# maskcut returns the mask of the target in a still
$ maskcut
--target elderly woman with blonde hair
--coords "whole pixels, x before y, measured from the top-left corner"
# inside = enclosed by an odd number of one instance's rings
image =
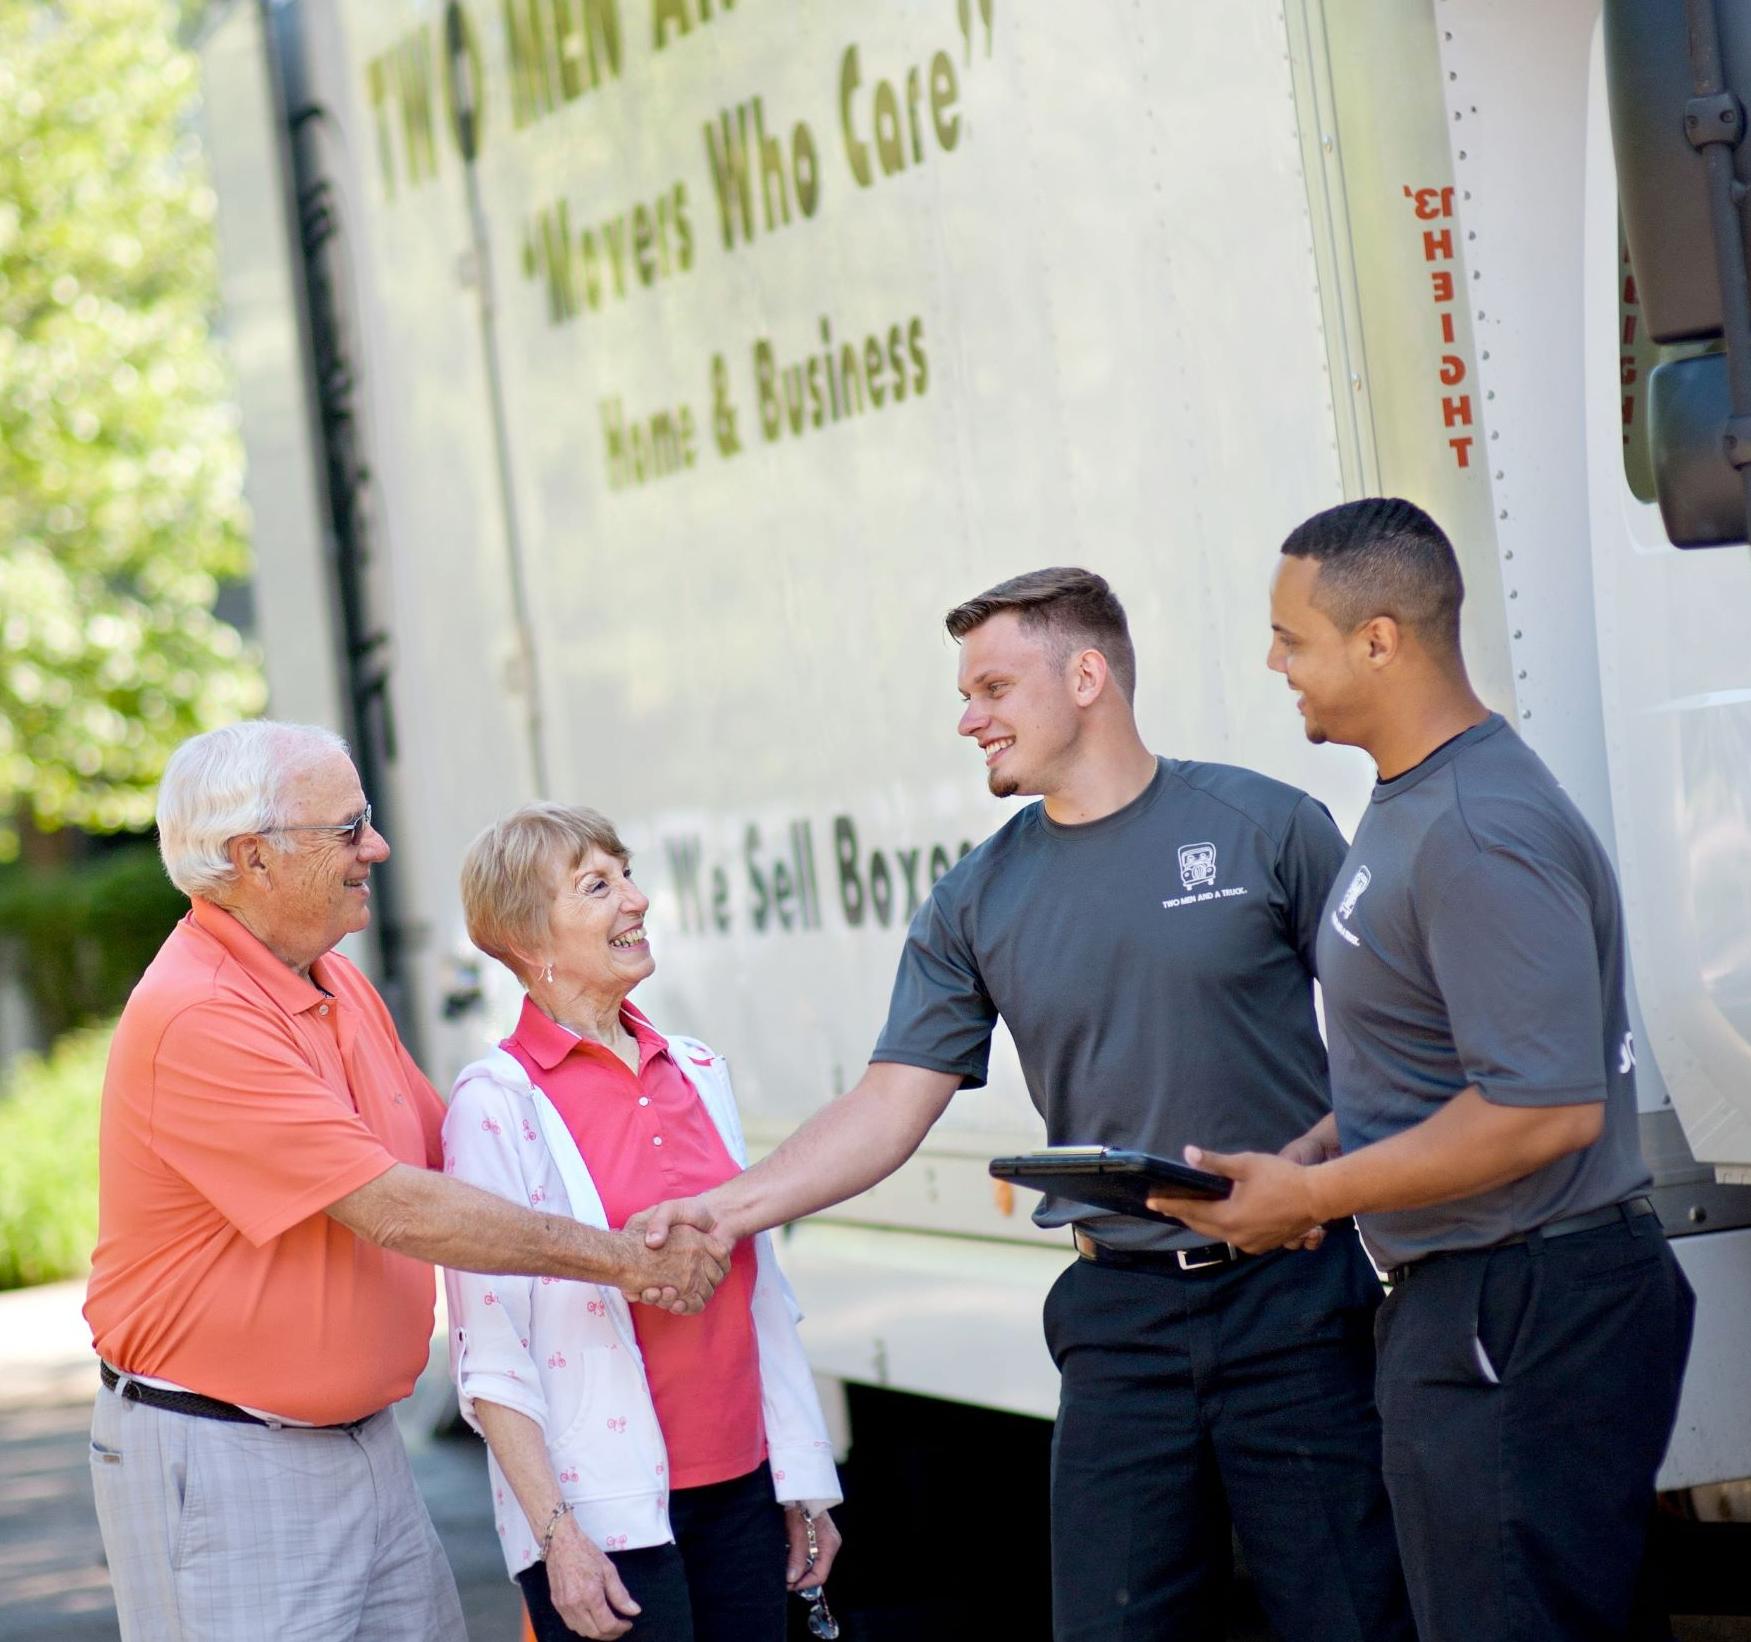
[[[510,1574],[522,1585],[539,1642],[629,1636],[636,1642],[779,1642],[786,1632],[786,1586],[811,1597],[816,1635],[837,1634],[818,1595],[839,1544],[828,1510],[840,1497],[824,1420],[796,1331],[796,1305],[765,1235],[734,1250],[728,1275],[702,1313],[692,1317],[629,1301],[613,1288],[544,1279],[447,1274],[454,1368],[464,1417],[486,1438],[497,1525]],[[445,1169],[498,1195],[599,1226],[618,1229],[653,1202],[707,1191],[746,1165],[739,1121],[724,1060],[698,1040],[660,1032],[628,998],[655,967],[629,853],[609,820],[588,809],[545,803],[525,806],[488,828],[468,850],[461,879],[469,937],[516,975],[528,994],[513,1033],[457,1077],[444,1130]]]

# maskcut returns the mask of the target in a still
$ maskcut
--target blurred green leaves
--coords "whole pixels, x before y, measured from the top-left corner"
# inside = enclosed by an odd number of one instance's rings
[[[97,1231],[97,1151],[102,1079],[113,1023],[64,1037],[47,1057],[21,1056],[0,1082],[0,1290],[79,1275],[87,1270]]]
[[[22,989],[38,1032],[48,1042],[94,1019],[119,1012],[132,988],[188,905],[186,899],[171,885],[150,842],[126,842],[61,866],[0,865],[0,940],[7,946],[15,983]]]
[[[195,59],[176,42],[179,8],[165,0],[8,0],[0,6],[0,818],[32,811],[38,823],[110,831],[149,823],[153,788],[169,750],[191,733],[259,711],[265,697],[257,662],[235,629],[212,614],[220,584],[247,571],[241,451],[222,362],[209,328],[217,296],[212,204],[190,118],[198,87]]]

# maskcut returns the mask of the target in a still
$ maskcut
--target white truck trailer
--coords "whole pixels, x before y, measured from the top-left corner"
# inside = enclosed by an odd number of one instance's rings
[[[1658,505],[1683,518],[1686,477],[1647,415],[1651,343],[1621,228],[1599,0],[1151,0],[1148,4],[813,0],[235,0],[206,34],[207,114],[257,548],[256,590],[276,713],[345,728],[393,845],[371,959],[439,1084],[511,1019],[508,990],[466,953],[455,885],[460,854],[484,822],[535,794],[596,804],[622,823],[650,891],[658,970],[640,1001],[729,1053],[755,1141],[770,1145],[858,1075],[880,1023],[906,919],[951,861],[1005,818],[961,740],[944,609],[998,579],[1045,563],[1088,564],[1127,602],[1140,651],[1139,718],[1158,750],[1254,766],[1318,794],[1348,830],[1372,780],[1359,752],[1307,746],[1280,681],[1265,670],[1267,584],[1279,540],[1305,514],[1362,493],[1407,494],[1449,527],[1466,570],[1465,643],[1476,685],[1556,770],[1616,857],[1627,909],[1643,1133],[1665,1225],[1700,1298],[1694,1358],[1663,1485],[1677,1490],[1751,1473],[1751,671],[1751,549],[1675,547]],[[985,1160],[1040,1135],[1005,1041],[987,1090],[960,1096],[916,1160],[866,1196],[791,1229],[786,1258],[808,1308],[807,1345],[827,1378],[1044,1419],[1056,1403],[1038,1303],[1070,1250],[985,1175]]]

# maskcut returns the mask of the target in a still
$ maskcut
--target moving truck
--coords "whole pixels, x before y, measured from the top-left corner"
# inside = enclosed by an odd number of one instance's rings
[[[1373,779],[1360,752],[1310,746],[1266,653],[1268,576],[1287,530],[1347,496],[1406,494],[1448,527],[1468,578],[1464,641],[1476,686],[1551,765],[1614,854],[1626,902],[1643,1136],[1664,1224],[1701,1300],[1692,1369],[1662,1485],[1677,1491],[1751,1476],[1751,667],[1751,552],[1720,438],[1728,407],[1715,317],[1657,324],[1630,249],[1712,268],[1700,157],[1682,137],[1683,8],[1565,0],[1154,0],[1146,6],[947,0],[875,6],[839,0],[235,0],[206,32],[206,112],[223,247],[226,324],[248,450],[259,620],[277,714],[345,728],[393,847],[368,959],[439,1084],[514,1018],[515,990],[462,936],[456,868],[481,825],[537,794],[599,806],[623,826],[648,891],[658,969],[639,997],[657,1022],[698,1033],[729,1054],[757,1151],[857,1079],[881,1022],[906,922],[950,864],[1007,817],[960,738],[946,608],[1011,573],[1068,562],[1105,573],[1128,606],[1139,647],[1141,727],[1161,752],[1252,766],[1312,791],[1351,830]],[[1006,1037],[985,1090],[961,1094],[916,1159],[869,1194],[789,1229],[784,1254],[808,1309],[807,1347],[860,1419],[968,1404],[1042,1422],[1056,1405],[1039,1301],[1070,1253],[984,1165],[1041,1137]],[[1625,153],[1657,127],[1683,186],[1644,166],[1621,211],[1612,118]],[[1174,861],[1144,893],[1179,894]]]

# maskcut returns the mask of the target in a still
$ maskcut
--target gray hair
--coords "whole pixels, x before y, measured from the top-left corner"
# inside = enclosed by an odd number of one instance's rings
[[[226,847],[231,839],[247,834],[269,834],[286,823],[283,793],[287,779],[327,753],[347,754],[346,741],[326,728],[268,720],[249,720],[202,733],[182,743],[168,760],[159,788],[156,814],[161,858],[172,884],[188,896],[210,897],[236,877]],[[293,845],[276,840],[273,847],[283,852]]]

